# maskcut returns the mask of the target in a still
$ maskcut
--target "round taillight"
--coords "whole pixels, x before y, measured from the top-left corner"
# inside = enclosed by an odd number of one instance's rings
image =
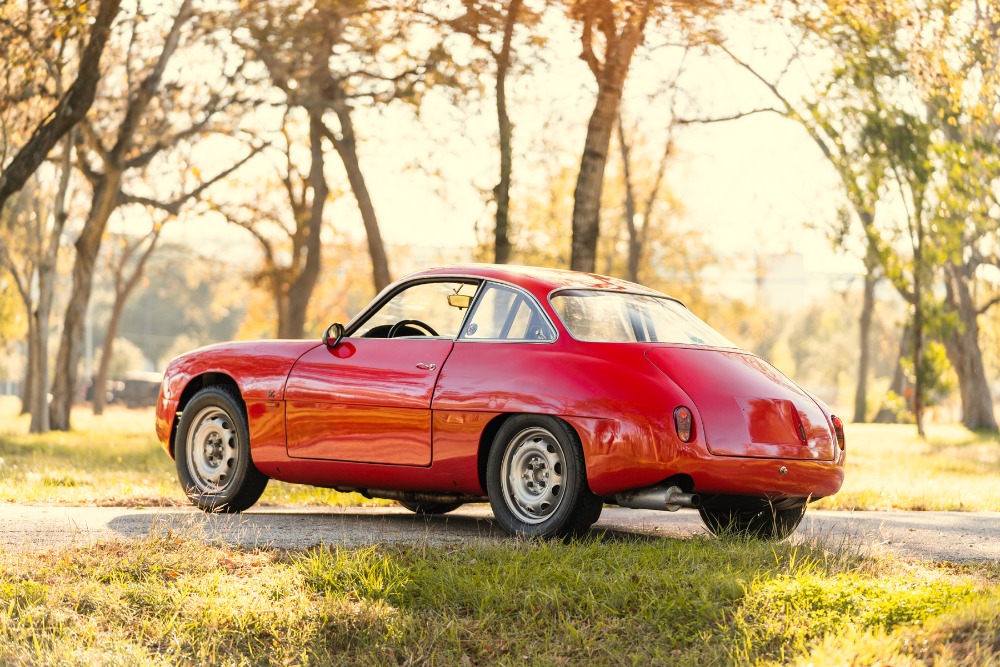
[[[690,442],[693,435],[693,419],[691,411],[687,407],[679,406],[673,412],[676,432],[680,440],[684,442]]]

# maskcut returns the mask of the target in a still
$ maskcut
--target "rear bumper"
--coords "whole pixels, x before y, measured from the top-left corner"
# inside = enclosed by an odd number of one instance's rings
[[[685,474],[693,480],[693,492],[704,494],[765,495],[772,497],[807,497],[818,498],[833,495],[841,488],[844,478],[844,469],[841,461],[808,461],[798,460],[728,457],[713,457],[711,461],[695,466],[679,465],[675,474]]]

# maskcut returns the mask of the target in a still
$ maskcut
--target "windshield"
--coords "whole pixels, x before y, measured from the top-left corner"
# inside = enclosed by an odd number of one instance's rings
[[[665,298],[605,290],[569,290],[559,292],[551,297],[551,304],[571,335],[578,340],[590,342],[652,342],[675,343],[734,348],[737,346],[703,322],[678,302]]]

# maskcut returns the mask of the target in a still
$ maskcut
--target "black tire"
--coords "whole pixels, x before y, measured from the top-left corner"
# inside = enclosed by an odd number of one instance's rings
[[[426,502],[399,500],[399,504],[405,508],[417,514],[430,515],[436,515],[445,514],[460,507],[465,503],[459,502],[444,503],[440,502]]]
[[[806,509],[806,503],[804,499],[789,500],[772,502],[765,498],[749,498],[727,497],[706,501],[698,510],[707,528],[717,536],[747,539],[778,540],[785,539],[793,533],[801,521]]]
[[[175,460],[180,483],[191,502],[204,511],[234,513],[248,509],[256,503],[267,485],[268,477],[257,470],[252,461],[250,453],[248,425],[242,402],[235,390],[224,386],[210,386],[199,391],[184,408],[178,427],[175,442]]]
[[[583,534],[599,517],[603,505],[602,500],[591,492],[587,483],[584,458],[578,436],[566,423],[548,416],[520,415],[507,420],[496,435],[487,460],[487,491],[495,519],[507,531],[516,535],[538,537],[562,537]]]

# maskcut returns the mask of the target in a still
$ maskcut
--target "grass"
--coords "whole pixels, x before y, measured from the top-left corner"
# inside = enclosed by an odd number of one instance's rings
[[[153,409],[133,410],[110,406],[99,418],[86,408],[75,408],[72,415],[73,431],[34,435],[28,433],[29,418],[18,414],[19,402],[9,397],[0,397],[0,502],[9,502],[112,506],[163,506],[188,504],[178,481],[173,460],[166,454],[155,435]],[[260,505],[308,505],[341,506],[376,505],[386,502],[366,499],[357,494],[344,494],[333,490],[271,481],[260,501]]]
[[[103,416],[96,417],[85,407],[73,412],[74,432],[28,435],[28,417],[17,415],[18,401],[0,397],[0,501],[19,502],[145,506],[185,504],[172,462],[154,436],[152,411],[109,408]],[[928,426],[928,441],[920,441],[911,425],[848,425],[846,478],[842,491],[811,506],[824,509],[1000,511],[1000,442],[995,435],[978,435],[959,426]],[[260,503],[264,505],[342,505],[383,504],[354,494],[342,494],[332,490],[271,482]]]
[[[818,501],[813,507],[827,509],[1000,511],[1000,439],[994,434],[978,434],[958,425],[932,425],[927,427],[927,441],[921,441],[912,425],[853,424],[847,426],[847,462],[844,485],[837,495]]]
[[[472,542],[451,546],[319,547],[304,551],[236,550],[171,536],[136,542],[112,542],[81,549],[0,556],[0,664],[261,665],[637,665],[660,664],[707,665],[988,665],[1000,662],[1000,566],[937,566],[841,555],[815,546],[704,539],[644,540],[607,537],[568,544],[530,541]]]
[[[29,665],[327,665],[513,665],[807,665],[982,666],[1000,664],[1000,564],[920,564],[871,555],[846,543],[833,552],[819,543],[759,543],[701,537],[683,540],[599,537],[568,544],[511,540],[432,546],[317,547],[310,550],[238,549],[175,535],[45,552],[0,553],[0,664]],[[74,432],[32,436],[13,402],[0,400],[0,501],[125,505],[183,504],[172,463],[152,434],[152,412],[111,409],[100,418],[84,410],[74,412]],[[925,444],[906,426],[851,426],[848,431],[848,468],[845,489],[820,507],[867,509],[1000,509],[1000,443],[957,428],[933,428]],[[324,490],[272,483],[261,502],[269,504],[358,504],[363,498]]]

